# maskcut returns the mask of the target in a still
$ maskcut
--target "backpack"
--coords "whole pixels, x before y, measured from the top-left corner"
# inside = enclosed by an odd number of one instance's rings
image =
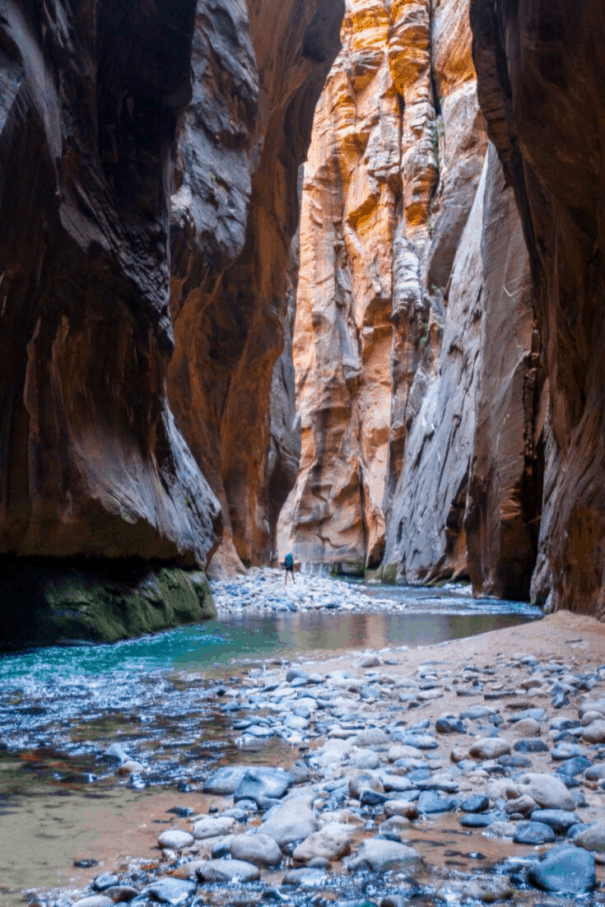
[[[293,568],[293,556],[290,552],[289,554],[286,554],[285,559],[284,565],[287,570],[288,568],[288,570]]]

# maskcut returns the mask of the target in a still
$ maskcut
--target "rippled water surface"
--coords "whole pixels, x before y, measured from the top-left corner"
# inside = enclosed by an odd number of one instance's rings
[[[241,683],[238,669],[251,660],[356,649],[427,645],[533,620],[540,612],[526,604],[473,600],[464,588],[412,589],[378,587],[359,587],[376,599],[394,598],[405,610],[375,613],[317,612],[250,614],[183,628],[113,645],[53,647],[0,656],[0,905],[16,904],[14,888],[26,886],[64,884],[74,877],[73,859],[93,853],[104,858],[107,840],[117,841],[121,829],[132,828],[133,849],[138,834],[150,846],[170,804],[197,799],[205,775],[221,761],[249,759],[285,765],[295,757],[285,741],[275,740],[258,752],[237,752],[227,716],[221,706],[231,683]],[[126,786],[104,755],[109,744],[117,742],[148,767],[145,791]],[[2,886],[14,891],[2,895]]]

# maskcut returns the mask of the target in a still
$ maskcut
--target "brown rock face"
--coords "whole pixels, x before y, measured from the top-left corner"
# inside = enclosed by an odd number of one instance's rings
[[[516,207],[494,150],[488,155],[484,121],[478,107],[467,3],[457,0],[387,3],[349,0],[342,32],[342,48],[317,109],[304,186],[300,236],[301,260],[294,348],[302,439],[301,471],[281,520],[282,545],[303,562],[363,566],[383,560],[410,583],[458,575],[470,575],[476,592],[527,598],[538,547],[543,474],[544,405],[539,336],[535,328],[528,258]],[[550,580],[543,562],[541,595]]]
[[[223,0],[165,4],[97,2],[33,4],[15,1],[2,3],[0,58],[0,302],[4,348],[0,387],[0,553],[54,557],[139,558],[204,566],[223,524],[225,549],[234,538],[240,557],[261,558],[270,549],[276,505],[269,483],[280,472],[267,462],[270,432],[269,398],[273,369],[283,344],[290,241],[297,224],[297,171],[308,141],[314,105],[337,49],[342,6],[336,3]],[[284,498],[283,478],[277,477],[276,499]]]
[[[479,77],[481,103],[507,177],[515,191],[529,252],[549,383],[550,419],[555,451],[549,461],[559,461],[555,495],[551,495],[549,552],[554,573],[554,605],[604,617],[605,505],[603,422],[605,376],[601,342],[605,324],[602,307],[604,250],[602,156],[604,123],[601,62],[605,23],[605,12],[601,4],[576,4],[569,0],[555,0],[546,6],[534,0],[494,2],[490,0],[472,0],[474,55]]]
[[[309,140],[314,107],[337,48],[343,5],[266,1],[253,6],[225,1],[222,5],[199,4],[194,63],[197,74],[193,99],[179,143],[179,184],[173,199],[172,234],[174,257],[171,301],[176,347],[168,369],[168,394],[178,421],[197,462],[221,502],[224,522],[221,544],[212,564],[216,573],[245,561],[269,560],[273,547],[276,518],[293,477],[291,458],[297,455],[295,440],[275,445],[275,405],[271,443],[270,397],[275,363],[282,350],[287,319],[288,273],[291,240],[298,223],[297,173]]]

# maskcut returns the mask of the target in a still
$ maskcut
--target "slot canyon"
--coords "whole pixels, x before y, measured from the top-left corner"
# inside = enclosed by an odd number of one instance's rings
[[[411,584],[469,579],[476,594],[531,601],[602,617],[604,550],[601,340],[602,150],[599,45],[605,22],[597,5],[471,0],[296,0],[73,3],[4,1],[0,11],[0,286],[3,362],[0,380],[0,581],[6,593],[0,621],[3,645],[61,638],[113,639],[207,617],[214,612],[206,575],[223,579],[292,551],[304,571],[367,575]]]

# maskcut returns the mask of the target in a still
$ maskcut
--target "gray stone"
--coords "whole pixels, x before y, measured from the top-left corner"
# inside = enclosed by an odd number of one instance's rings
[[[71,907],[113,907],[113,900],[108,896],[98,894],[100,895],[95,895],[78,900]]]
[[[299,842],[305,839],[313,832],[317,830],[317,821],[308,802],[301,800],[297,802],[289,799],[272,808],[266,815],[261,827],[263,833],[273,838],[281,848],[289,843]]]
[[[239,765],[227,766],[219,769],[210,776],[206,781],[204,785],[204,792],[217,795],[227,795],[232,794],[236,791],[243,779],[246,773],[250,770],[250,766]]]
[[[541,732],[541,727],[539,722],[531,718],[524,718],[512,724],[512,730],[515,735],[525,738],[531,738],[540,736]]]
[[[378,774],[370,771],[356,771],[349,777],[348,788],[350,796],[356,799],[360,799],[362,791],[367,790],[373,790],[379,793],[384,793],[384,787]]]
[[[292,855],[294,860],[302,862],[307,862],[316,857],[322,857],[329,860],[339,859],[350,852],[350,841],[356,830],[353,826],[340,823],[329,823],[311,834],[295,848]]]
[[[592,744],[605,742],[605,719],[600,719],[594,721],[585,728],[582,734],[582,738],[588,743]]]
[[[550,809],[541,809],[532,811],[530,819],[534,822],[540,822],[548,825],[558,834],[567,832],[573,825],[578,823],[579,820],[575,813],[567,811]]]
[[[189,833],[183,830],[177,829],[170,829],[160,834],[158,838],[158,843],[161,848],[167,848],[173,850],[180,850],[193,844],[194,840],[193,836]]]
[[[528,878],[531,884],[541,889],[552,893],[577,895],[589,892],[594,888],[596,882],[595,863],[594,856],[578,847],[566,844],[562,844],[552,848],[535,864],[530,867],[528,873]]]
[[[602,854],[605,853],[605,822],[599,822],[591,825],[586,829],[578,834],[574,837],[574,844],[579,847]]]
[[[418,810],[420,814],[432,814],[450,811],[453,807],[451,801],[443,798],[437,793],[430,791],[422,791],[418,800]]]
[[[282,856],[280,848],[274,839],[266,834],[260,833],[247,833],[245,834],[232,836],[229,848],[231,856],[235,859],[263,867],[277,866],[281,862]]]
[[[393,834],[398,835],[409,830],[411,826],[409,819],[399,815],[393,815],[381,823],[379,827],[379,835],[389,835]]]
[[[234,793],[234,800],[251,799],[258,803],[267,798],[281,798],[292,784],[294,780],[292,775],[280,768],[265,767],[249,768]]]
[[[585,779],[593,781],[597,781],[605,778],[605,763],[597,763],[586,768],[584,773]]]
[[[460,714],[460,719],[479,720],[496,713],[494,709],[486,706],[476,705],[466,710]]]
[[[329,876],[325,869],[308,867],[291,869],[283,876],[282,883],[292,885],[296,887],[307,888],[313,889],[324,885]]]
[[[93,881],[92,886],[95,891],[102,892],[109,888],[118,884],[119,882],[119,877],[113,873],[104,873],[95,877]]]
[[[138,892],[136,888],[128,885],[116,885],[105,890],[105,894],[112,899],[113,903],[123,903],[128,902],[137,896]]]
[[[378,838],[368,838],[361,842],[356,857],[346,863],[349,871],[356,871],[362,869],[369,869],[376,872],[380,872],[398,868],[414,860],[419,859],[419,854],[415,849],[400,843]]]
[[[516,843],[530,845],[538,845],[555,842],[555,833],[550,826],[540,822],[529,821],[521,823],[517,826],[512,840]]]
[[[489,826],[494,822],[493,817],[488,814],[482,813],[468,813],[459,817],[459,822],[463,827],[474,828],[484,828]]]
[[[177,905],[185,901],[195,891],[196,887],[195,883],[189,881],[171,878],[163,878],[157,880],[143,890],[142,894],[162,904]]]
[[[533,738],[535,739],[521,739],[514,744],[514,751],[527,754],[549,752],[548,744],[543,740]]]
[[[478,740],[473,743],[468,751],[473,758],[484,760],[491,760],[510,753],[511,749],[510,744],[507,740],[497,737],[486,737]]]
[[[412,731],[394,731],[390,738],[405,745],[411,746],[419,750],[431,750],[438,748],[438,740],[433,736],[428,734],[416,733]]]
[[[260,877],[260,871],[257,866],[240,860],[215,859],[207,861],[206,863],[196,868],[196,874],[199,880],[205,882],[225,882],[236,881],[244,882],[257,881]]]
[[[388,800],[384,805],[384,812],[387,817],[396,816],[400,816],[409,819],[415,819],[418,815],[418,808],[416,804],[406,800],[400,799],[395,800]]]
[[[391,739],[389,735],[379,728],[368,728],[367,730],[363,730],[353,738],[352,742],[358,747],[390,745]]]
[[[539,807],[547,809],[558,809],[572,812],[575,808],[575,801],[561,780],[553,774],[528,773],[519,778],[517,784],[520,789],[521,793],[529,795]]]
[[[580,745],[567,742],[561,742],[552,751],[551,756],[553,760],[558,761],[567,760],[576,757],[586,756],[586,749]]]
[[[478,813],[486,811],[489,807],[489,799],[484,795],[473,795],[465,799],[461,804],[461,809],[466,812],[473,813]]]
[[[236,824],[236,820],[232,817],[221,816],[217,817],[209,816],[204,816],[194,823],[193,833],[194,837],[199,840],[228,834],[233,829]]]

